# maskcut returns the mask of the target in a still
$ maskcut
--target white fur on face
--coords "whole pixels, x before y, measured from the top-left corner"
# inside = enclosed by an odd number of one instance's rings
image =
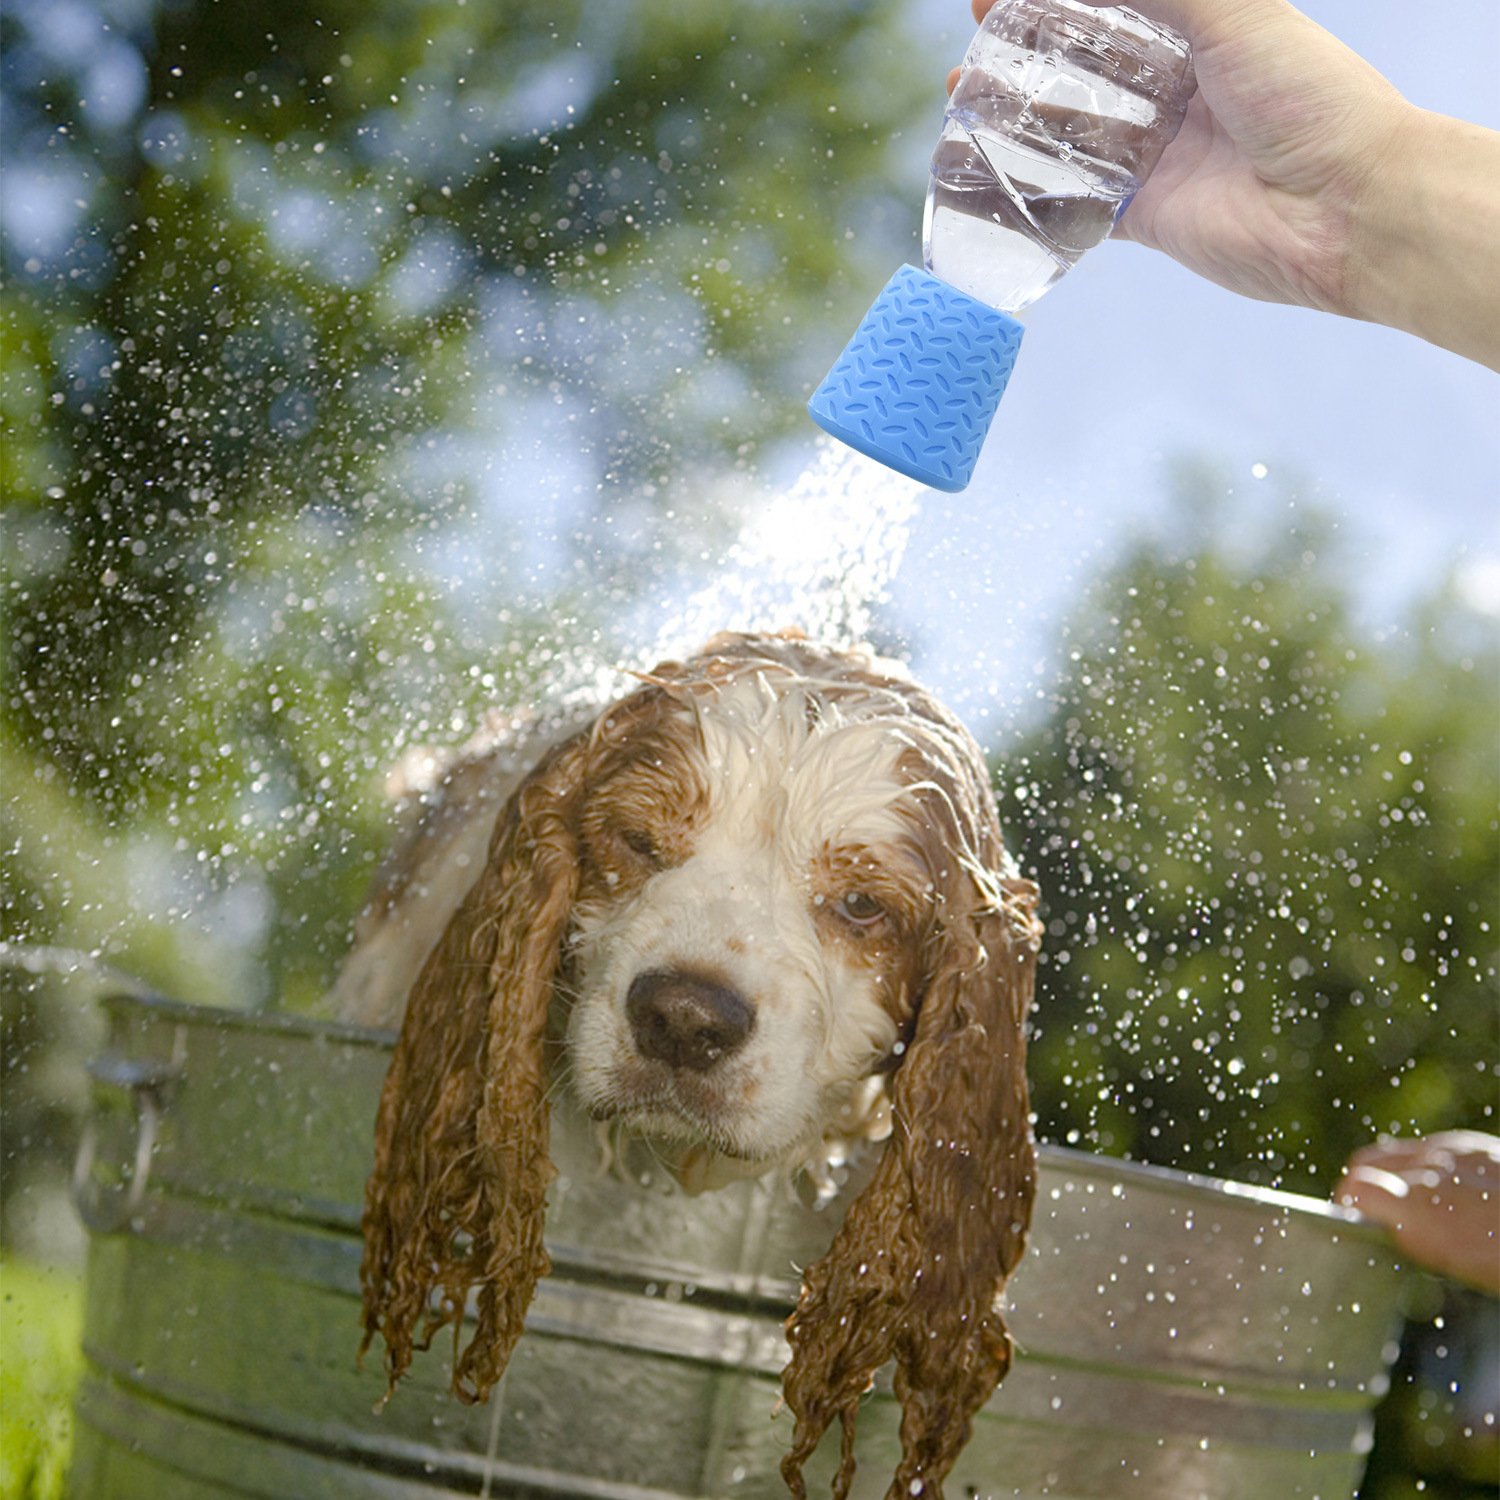
[[[908,884],[918,881],[912,822],[901,810],[910,794],[897,769],[916,732],[856,699],[810,713],[807,692],[756,674],[743,677],[696,702],[700,741],[691,750],[708,802],[687,859],[655,873],[625,899],[580,907],[573,945],[579,987],[567,1028],[572,1077],[584,1105],[599,1118],[618,1118],[636,1129],[677,1139],[704,1140],[725,1154],[764,1163],[791,1162],[812,1152],[897,1042],[897,1026],[882,998],[880,969],[828,937],[818,906],[837,897],[818,883],[819,858],[832,848],[867,847],[908,865]],[[747,1041],[710,1068],[696,1072],[641,1055],[625,1007],[632,981],[650,972],[686,973],[729,987],[749,1003],[755,1019]]]

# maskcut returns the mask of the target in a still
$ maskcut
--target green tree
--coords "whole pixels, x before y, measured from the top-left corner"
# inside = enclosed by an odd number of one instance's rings
[[[1492,634],[1451,590],[1432,601],[1400,636],[1383,636],[1359,622],[1344,591],[1331,537],[1316,527],[1270,540],[1261,555],[1245,558],[1200,515],[1184,550],[1144,541],[1101,579],[1066,630],[1066,659],[1045,720],[999,768],[1024,854],[1043,885],[1048,940],[1039,978],[1033,1068],[1041,1134],[1147,1160],[1324,1193],[1351,1149],[1381,1131],[1422,1132],[1457,1126],[1493,1129],[1497,1069],[1495,647]]]
[[[325,983],[383,834],[378,777],[408,738],[456,738],[482,705],[522,699],[562,652],[598,636],[657,569],[698,550],[716,518],[702,474],[731,471],[796,419],[822,330],[845,329],[915,229],[915,193],[890,206],[891,141],[934,88],[893,3],[727,7],[654,0],[482,5],[194,0],[124,10],[99,0],[71,11],[65,46],[42,4],[17,4],[4,17],[9,166],[72,184],[87,206],[72,237],[53,247],[10,239],[1,314],[5,448],[4,899],[0,937],[99,945],[161,986],[205,1000],[307,1003]],[[135,58],[143,86],[137,104],[95,80]]]

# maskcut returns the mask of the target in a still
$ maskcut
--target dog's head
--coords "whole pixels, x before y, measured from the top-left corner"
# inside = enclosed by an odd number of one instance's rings
[[[822,1260],[810,1269],[789,1330],[793,1354],[783,1384],[798,1424],[785,1476],[799,1494],[801,1465],[835,1417],[846,1431],[839,1489],[851,1478],[854,1411],[877,1367],[896,1356],[905,1456],[891,1493],[935,1492],[1010,1356],[997,1294],[1021,1252],[1034,1183],[1022,1033],[1036,953],[1035,894],[1004,853],[984,764],[966,731],[922,690],[860,657],[773,637],[720,637],[689,663],[668,663],[537,766],[499,815],[486,868],[430,958],[413,992],[382,1102],[365,1214],[365,1328],[384,1335],[392,1383],[478,1288],[479,1328],[455,1359],[454,1391],[481,1400],[504,1370],[547,1257],[541,1240],[548,1162],[543,1042],[554,1002],[566,1009],[566,1069],[582,1103],[593,1115],[678,1141],[699,1160],[753,1171],[804,1160],[861,1114],[883,1080],[894,1125],[879,1165]]]

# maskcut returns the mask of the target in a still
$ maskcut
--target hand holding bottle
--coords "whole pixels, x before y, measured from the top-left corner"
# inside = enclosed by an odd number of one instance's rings
[[[1164,252],[1210,280],[1246,296],[1307,306],[1398,327],[1468,357],[1500,369],[1500,133],[1412,107],[1375,69],[1284,0],[1136,0],[1136,8],[1188,36],[1199,87],[1180,132],[1113,232]],[[976,19],[988,14],[991,0],[973,0]]]
[[[810,417],[836,438],[919,482],[952,492],[967,486],[1019,349],[1024,326],[1013,316],[1037,298],[1107,235],[1180,126],[1193,86],[1189,47],[1182,35],[1123,6],[1092,6],[1084,0],[1007,0],[989,11],[968,50],[931,163],[923,231],[923,269],[904,265],[888,283],[808,405]]]
[[[931,165],[923,234],[924,264],[934,275],[992,307],[1014,314],[1029,305],[1107,235],[1180,128],[1194,85],[1188,45],[1181,35],[1125,8],[1092,6],[1085,0],[1006,0],[991,7],[965,56]]]

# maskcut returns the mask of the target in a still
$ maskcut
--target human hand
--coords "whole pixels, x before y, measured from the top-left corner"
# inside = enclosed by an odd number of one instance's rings
[[[1383,1139],[1354,1153],[1335,1192],[1334,1199],[1389,1227],[1400,1249],[1419,1264],[1494,1295],[1500,1295],[1500,1139],[1475,1132],[1458,1131],[1412,1140]]]
[[[1374,68],[1284,0],[1131,0],[1137,9],[1185,34],[1192,45],[1198,87],[1180,131],[1117,225],[1113,234],[1163,251],[1209,280],[1245,296],[1300,305],[1388,324],[1500,369],[1500,134],[1412,107]],[[978,21],[996,0],[971,0]]]

